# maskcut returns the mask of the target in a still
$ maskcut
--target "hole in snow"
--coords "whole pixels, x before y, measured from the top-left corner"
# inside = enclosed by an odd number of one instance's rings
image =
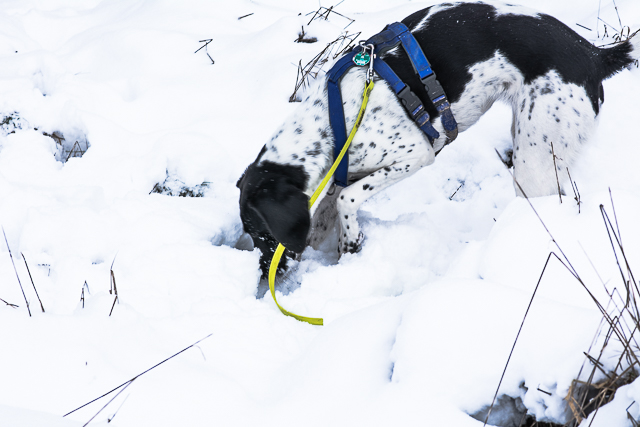
[[[79,132],[63,134],[61,131],[54,131],[51,133],[43,132],[43,135],[50,137],[55,141],[57,150],[55,154],[56,160],[65,163],[71,158],[82,157],[88,149],[90,145],[85,135]]]
[[[3,114],[0,123],[0,132],[3,136],[7,136],[8,134],[15,133],[16,130],[20,130],[28,128],[29,126],[27,122],[19,116],[17,112],[14,112],[9,114]]]
[[[55,143],[56,147],[54,155],[57,161],[65,163],[71,158],[83,156],[90,146],[85,134],[80,130],[68,130],[64,131],[56,130],[49,133],[45,131],[41,131],[42,134],[52,139]],[[11,113],[0,113],[0,136],[5,136],[16,133],[18,131],[31,129],[29,122],[22,117],[15,111]],[[38,131],[37,126],[32,129]]]
[[[244,251],[251,251],[254,249],[254,245],[253,241],[251,237],[248,233],[243,233],[242,235],[235,244],[233,248]]]
[[[524,405],[520,397],[513,398],[507,395],[500,395],[497,399],[490,414],[487,425],[502,427],[562,427],[562,424],[558,424],[547,422],[537,421],[535,417],[527,414],[527,409]],[[487,405],[475,413],[470,414],[471,417],[481,422],[484,422],[491,406]]]
[[[166,179],[161,183],[156,183],[155,185],[149,194],[156,193],[170,196],[187,197],[203,197],[206,191],[209,187],[209,183],[205,182],[193,186],[189,186],[179,179],[173,176],[171,176],[167,173]]]

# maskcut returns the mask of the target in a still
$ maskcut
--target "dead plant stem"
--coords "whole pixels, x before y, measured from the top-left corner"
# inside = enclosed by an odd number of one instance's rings
[[[8,241],[4,228],[2,226],[2,229],[7,248],[9,253],[14,270],[20,287],[22,293],[26,304],[29,316],[30,318],[31,316],[31,311],[30,313],[29,303],[24,292],[17,270],[12,254]]]

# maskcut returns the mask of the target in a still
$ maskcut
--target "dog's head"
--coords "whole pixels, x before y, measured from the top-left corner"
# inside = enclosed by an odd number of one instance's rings
[[[300,253],[304,250],[310,227],[310,216],[308,206],[309,201],[308,197],[304,192],[308,179],[307,175],[301,166],[282,165],[267,161],[256,162],[249,166],[236,185],[240,190],[240,213],[243,224],[244,230],[251,235],[255,246],[261,250],[260,266],[264,276],[268,274],[269,265],[278,243],[282,243],[289,251]],[[279,268],[286,268],[286,263],[283,258]]]

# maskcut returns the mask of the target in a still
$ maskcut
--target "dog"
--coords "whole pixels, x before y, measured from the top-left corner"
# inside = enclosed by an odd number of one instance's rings
[[[640,35],[608,48],[597,48],[558,20],[548,15],[513,5],[478,3],[447,3],[418,11],[403,20],[423,50],[447,95],[460,132],[470,127],[499,99],[512,107],[513,171],[517,195],[531,197],[551,195],[559,191],[554,168],[554,153],[558,171],[570,166],[593,132],[604,97],[602,81],[631,65],[640,57]],[[326,81],[317,87],[275,133],[237,183],[240,193],[240,214],[244,229],[261,252],[260,266],[265,276],[278,241],[285,246],[290,257],[302,252],[307,245],[311,222],[309,199],[333,163],[334,141],[328,115]],[[408,115],[395,94],[384,80],[374,77],[375,85],[360,127],[349,149],[349,186],[343,189],[335,201],[339,219],[339,253],[358,252],[363,240],[356,217],[359,206],[368,198],[434,162],[435,155],[446,143],[444,135],[431,142]],[[404,51],[397,47],[380,56],[421,100],[430,115],[434,128],[444,134],[438,115]],[[342,78],[341,91],[347,130],[353,126],[361,103],[367,67],[354,67]],[[287,268],[284,257],[278,272]]]

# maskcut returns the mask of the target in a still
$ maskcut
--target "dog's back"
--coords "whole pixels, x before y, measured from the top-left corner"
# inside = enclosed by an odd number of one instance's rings
[[[459,3],[446,6],[435,6],[415,13],[401,21],[411,29],[435,70],[439,70],[438,77],[448,95],[450,101],[455,102],[460,99],[471,77],[469,71],[472,66],[490,60],[498,52],[522,74],[524,84],[528,84],[554,70],[561,76],[564,82],[584,86],[597,114],[599,106],[600,82],[629,65],[639,56],[640,41],[628,41],[607,49],[599,49],[553,17],[530,10],[508,5],[494,5],[478,3]],[[403,52],[399,50],[387,59],[391,66],[397,68],[402,79],[410,84],[417,94],[425,96],[422,86],[416,79]]]

